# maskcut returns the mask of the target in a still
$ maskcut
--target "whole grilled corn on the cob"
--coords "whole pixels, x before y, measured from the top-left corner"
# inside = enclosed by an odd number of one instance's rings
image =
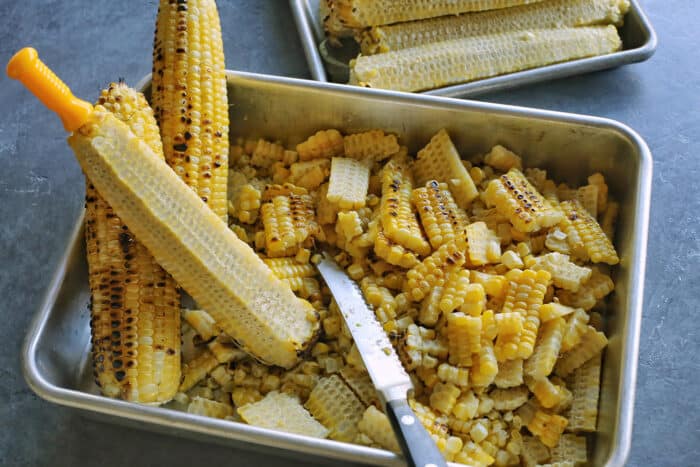
[[[247,244],[243,243],[228,227],[153,151],[122,122],[100,106],[94,107],[74,97],[68,88],[38,58],[34,49],[23,49],[8,64],[8,75],[22,81],[45,104],[60,115],[66,129],[74,132],[68,140],[86,174],[101,194],[156,259],[198,303],[209,312],[223,330],[257,358],[284,367],[292,367],[314,338],[318,327],[318,316],[309,303],[296,298],[288,286],[280,281]]]
[[[88,179],[86,183],[86,205],[85,226],[91,297],[91,325],[93,366],[96,383],[105,395],[142,403],[164,403],[173,398],[180,383],[180,301],[175,281],[159,265],[143,245],[139,242]],[[151,109],[143,96],[122,83],[112,83],[108,89],[102,91],[98,103],[128,125],[132,132],[143,140],[159,158],[163,158],[162,147],[158,128]]]
[[[376,55],[366,56],[362,55],[350,62],[350,84],[402,91],[419,91],[528,69],[574,59],[611,53],[621,48],[621,40],[614,25],[575,28],[546,29],[523,32],[511,32],[444,41]]]
[[[214,0],[161,0],[159,4],[153,50],[152,101],[156,118],[160,127],[166,161],[175,171],[220,218],[227,219],[228,134],[228,106],[223,47],[217,7]]]
[[[527,31],[547,28],[576,27],[609,24],[621,25],[629,7],[628,0],[551,0],[549,1],[501,9],[458,15],[441,16],[437,18],[373,27],[363,31],[359,37],[362,54],[368,55],[398,50],[441,41],[513,31]]]

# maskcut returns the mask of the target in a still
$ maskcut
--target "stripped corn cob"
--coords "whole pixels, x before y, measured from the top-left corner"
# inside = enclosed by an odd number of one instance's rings
[[[85,235],[91,294],[91,333],[93,369],[96,382],[104,395],[134,402],[159,404],[168,401],[175,395],[180,378],[180,306],[176,283],[159,265],[98,192],[94,185],[87,179],[86,192]],[[162,147],[158,128],[150,108],[143,95],[121,83],[114,83],[101,93],[98,103],[102,105],[146,142],[159,158],[163,158]]]
[[[454,240],[457,235],[463,235],[467,227],[466,215],[456,204],[445,183],[438,183],[435,179],[427,182],[425,186],[413,190],[411,200],[419,215],[424,230],[432,247],[437,248],[443,244]]]
[[[587,332],[583,335],[580,343],[568,352],[561,356],[555,367],[555,373],[561,377],[565,377],[575,370],[583,365],[587,361],[602,351],[607,344],[608,340],[604,334],[589,326]]]
[[[513,226],[521,232],[532,232],[555,225],[560,222],[563,216],[536,190],[519,170],[511,169],[508,173],[490,182],[485,193],[485,199],[488,204],[496,207],[497,211],[508,218]]]
[[[319,381],[311,392],[305,406],[314,417],[330,430],[329,438],[340,441],[352,441],[357,433],[357,424],[360,420],[365,407],[348,386],[336,374]]]
[[[499,370],[493,383],[499,388],[510,388],[519,386],[523,384],[523,359],[516,359],[514,360],[510,360],[499,362]]]
[[[468,316],[460,312],[450,313],[447,317],[447,334],[449,350],[449,360],[450,364],[464,367],[472,365],[472,354],[479,352],[481,347],[481,334],[482,322],[480,318],[476,317]]]
[[[291,195],[287,196],[277,196],[261,207],[261,216],[265,231],[265,240],[267,255],[273,257],[294,255],[302,242],[318,231],[318,226],[315,220],[312,198],[308,195]]]
[[[403,247],[388,239],[383,230],[380,229],[377,233],[376,239],[374,245],[374,251],[378,257],[384,259],[387,263],[406,268],[412,268],[419,264],[419,261],[415,254],[407,250]]]
[[[312,159],[323,158],[329,159],[335,157],[342,156],[344,151],[344,141],[342,136],[336,129],[320,130],[304,142],[297,145],[296,148],[300,161],[307,161]]]
[[[364,206],[368,188],[370,172],[369,165],[360,161],[347,158],[334,157],[332,159],[329,185],[327,193],[327,200],[336,204],[342,209],[358,209]]]
[[[527,424],[528,430],[540,439],[545,446],[551,447],[555,447],[558,443],[560,437],[568,423],[567,419],[558,415],[551,414],[538,410],[531,421]]]
[[[156,24],[153,54],[152,97],[156,119],[160,127],[166,161],[186,184],[191,187],[206,204],[225,221],[227,217],[228,134],[229,130],[228,105],[223,46],[218,11],[214,0],[189,0],[186,5],[168,0],[160,0]]]
[[[272,391],[259,401],[241,406],[236,410],[245,422],[256,426],[308,436],[323,438],[327,437],[329,430],[313,418],[309,413],[299,402],[297,398],[284,393]]]
[[[576,28],[546,29],[523,32],[508,32],[485,36],[451,40],[370,56],[361,55],[350,62],[350,84],[358,84],[370,87],[410,92],[418,91],[505,74],[574,59],[611,53],[621,48],[621,40],[614,26],[595,26]]]
[[[367,132],[349,135],[344,136],[344,148],[345,156],[356,159],[369,159],[373,161],[381,161],[399,152],[400,148],[398,144],[396,136],[391,134],[387,135],[381,130],[372,130]]]
[[[380,221],[386,237],[404,247],[422,256],[430,254],[430,245],[424,238],[415,215],[412,210],[410,201],[413,183],[409,168],[401,160],[393,159],[384,166],[382,178],[382,195],[380,203]]]
[[[156,259],[197,302],[210,313],[220,327],[246,349],[260,359],[286,367],[292,366],[298,359],[298,351],[303,350],[313,339],[317,323],[315,312],[309,304],[296,298],[289,288],[278,280],[250,248],[236,237],[225,223],[217,221],[215,213],[202,207],[202,201],[152,151],[122,123],[98,106],[92,113],[88,122],[69,138],[69,142],[84,170],[98,190],[109,202]]]
[[[550,456],[549,448],[542,443],[537,437],[529,436],[522,436],[522,443],[521,456],[525,466],[536,466],[541,465],[549,460]]]
[[[525,374],[535,379],[541,379],[547,377],[552,371],[559,355],[564,330],[566,324],[563,318],[557,318],[543,323],[532,355],[524,364],[524,368]]]
[[[465,245],[465,240],[444,244],[433,253],[407,272],[404,288],[404,292],[408,294],[409,298],[414,301],[421,301],[433,287],[443,286],[446,274],[460,267],[465,261],[464,249]]]
[[[500,241],[498,236],[487,227],[486,223],[482,222],[475,222],[470,224],[467,228],[468,249],[470,264],[478,266],[490,263],[499,262],[501,255]]]
[[[551,277],[549,273],[545,271],[520,270],[516,269],[507,272],[508,289],[502,309],[503,313],[514,311],[521,313],[525,318],[518,345],[518,358],[529,358],[532,354],[539,326],[539,310],[542,305],[546,289],[549,284]]]
[[[567,237],[575,252],[585,253],[585,257],[590,259],[593,263],[604,262],[613,266],[618,263],[619,259],[614,247],[599,225],[595,218],[590,215],[577,200],[560,202],[560,206],[566,217],[562,221],[562,229],[567,235]]]
[[[288,283],[293,291],[297,291],[301,289],[303,285],[303,278],[312,277],[316,275],[316,268],[311,264],[300,264],[293,258],[270,258],[262,260],[271,270],[276,277]]]
[[[361,419],[358,424],[359,431],[367,435],[380,446],[394,452],[400,452],[400,447],[395,436],[388,417],[374,406],[369,406],[365,411]]]
[[[360,42],[362,54],[368,55],[419,46],[424,44],[455,39],[514,31],[526,31],[551,28],[588,26],[602,24],[610,24],[621,25],[629,6],[628,1],[610,0],[551,0],[546,2],[454,16],[447,16],[421,21],[414,21],[374,27],[362,32]]]
[[[573,397],[572,403],[567,415],[569,422],[568,430],[576,432],[594,432],[596,428],[598,409],[598,403],[600,388],[601,354],[598,354],[573,372],[573,374],[569,376],[568,381]]]
[[[441,129],[438,133],[433,136],[428,144],[418,152],[416,160],[413,165],[413,172],[417,182],[422,185],[432,180],[447,184],[459,207],[466,209],[474,198],[478,197],[478,192],[474,183],[464,166],[459,154],[445,129]]]
[[[363,28],[369,26],[388,24],[467,12],[505,8],[535,2],[542,0],[422,0],[406,1],[384,0],[330,0],[331,7],[336,9],[339,21],[346,27],[355,28]]]

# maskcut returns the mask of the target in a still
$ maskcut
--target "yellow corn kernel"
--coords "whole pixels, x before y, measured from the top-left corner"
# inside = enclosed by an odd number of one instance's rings
[[[437,248],[445,243],[455,240],[458,235],[464,235],[467,225],[467,219],[465,214],[456,204],[451,194],[447,188],[447,184],[441,183],[432,180],[427,182],[425,186],[413,190],[411,200],[417,211],[426,234],[432,247]]]
[[[492,340],[496,338],[497,334],[497,327],[493,310],[485,310],[480,316],[482,323],[482,338]]]
[[[447,438],[448,436],[449,430],[446,424],[440,422],[436,413],[429,407],[420,403],[414,399],[409,398],[409,404],[419,420],[429,434],[434,438]]]
[[[485,265],[485,264],[499,262],[501,254],[500,243],[499,239],[487,226],[484,222],[473,222],[467,228],[468,248],[470,263],[476,266]]]
[[[330,169],[331,161],[327,159],[318,159],[294,163],[290,166],[288,180],[295,185],[311,190],[316,189],[325,182],[330,173]]]
[[[478,467],[485,467],[494,463],[495,459],[480,446],[472,441],[469,441],[464,444],[463,450],[455,456],[454,461],[466,465]]]
[[[495,206],[499,213],[507,217],[515,228],[522,232],[532,232],[558,224],[564,216],[556,209],[536,190],[519,170],[511,169],[508,173],[490,182],[484,196],[488,205]]]
[[[260,205],[261,207],[261,192],[252,185],[250,184],[245,184],[237,189],[232,202],[235,215],[240,222],[249,224],[253,224],[257,221]]]
[[[412,268],[420,264],[418,258],[411,252],[399,245],[388,239],[382,230],[380,229],[377,234],[374,246],[374,250],[377,256],[385,260],[387,263],[396,265],[405,268]]]
[[[491,150],[484,158],[484,162],[495,169],[506,172],[513,168],[520,170],[522,170],[522,160],[519,156],[500,145],[496,145]]]
[[[603,262],[612,265],[618,264],[619,259],[614,247],[599,225],[595,218],[590,215],[577,200],[560,202],[560,206],[565,215],[561,222],[560,228],[567,234],[567,238],[573,250],[577,255],[581,255],[585,259],[589,259],[595,263]]]
[[[334,129],[319,131],[302,143],[296,145],[296,150],[301,161],[306,161],[319,158],[329,159],[333,157],[342,156],[344,151],[344,143],[342,135]]]
[[[525,266],[519,254],[512,250],[508,250],[501,255],[500,262],[505,265],[509,269],[521,269]]]
[[[366,163],[347,158],[334,157],[332,159],[330,177],[327,195],[327,199],[338,206],[342,209],[356,209],[364,207],[368,188],[370,172],[369,167]]]
[[[413,301],[420,301],[427,295],[431,288],[443,286],[447,274],[459,268],[465,261],[464,246],[464,241],[457,241],[448,243],[443,245],[420,263],[416,265],[407,272],[404,290]]]
[[[591,278],[580,287],[578,291],[574,293],[566,290],[561,290],[557,291],[557,296],[562,304],[576,308],[582,308],[585,310],[590,310],[602,299],[614,290],[614,283],[611,277],[595,268],[593,268]]]
[[[484,273],[473,269],[470,274],[470,279],[472,283],[476,283],[482,285],[486,294],[487,294],[493,297],[502,297],[506,292],[508,283],[504,276]]]
[[[564,385],[559,385],[555,384],[547,378],[536,379],[526,375],[525,380],[528,387],[538,400],[542,407],[547,408],[553,408],[566,401],[571,399],[571,394]]]
[[[472,354],[479,352],[481,347],[481,330],[482,322],[480,318],[476,317],[468,316],[460,312],[450,313],[447,317],[447,333],[449,352],[449,360],[450,364],[464,367],[472,365]]]
[[[439,307],[443,292],[443,287],[437,286],[431,289],[427,297],[422,302],[418,317],[419,322],[427,326],[434,326],[438,321],[441,315],[441,311]]]
[[[315,276],[316,272],[315,267],[310,264],[300,264],[293,258],[268,258],[263,260],[263,261],[279,279],[286,281],[295,292],[301,289],[303,283],[301,279]]]
[[[527,266],[535,270],[547,270],[552,276],[553,284],[557,287],[576,292],[578,291],[582,284],[589,280],[593,271],[589,268],[579,266],[570,261],[568,256],[555,252],[533,258]]]
[[[541,322],[546,322],[557,318],[567,316],[574,313],[575,309],[570,307],[559,304],[560,303],[551,302],[543,305],[540,309],[540,314],[539,314]],[[563,334],[566,335],[566,332]]]
[[[465,368],[461,368],[445,363],[441,363],[437,369],[437,376],[442,382],[454,384],[456,386],[463,388],[467,388],[469,385],[469,370]]]
[[[475,283],[473,284],[468,284],[465,289],[463,302],[458,310],[471,316],[481,316],[486,304],[486,294],[484,288],[481,284]]]
[[[221,331],[216,324],[214,319],[206,311],[198,309],[184,309],[182,312],[182,316],[187,323],[193,328],[202,339],[204,341],[208,341],[220,334]]]
[[[401,161],[395,158],[384,165],[382,180],[382,195],[380,203],[380,221],[386,237],[404,247],[422,256],[430,254],[430,245],[424,238],[415,215],[412,210],[410,201],[413,183],[409,168]]]
[[[418,184],[423,185],[432,180],[447,184],[459,207],[465,210],[478,195],[478,191],[467,171],[461,162],[461,158],[445,129],[441,129],[424,148],[419,151],[416,160],[413,165],[413,170]]]
[[[545,412],[538,410],[535,414],[533,418],[527,426],[529,431],[539,438],[544,445],[550,447],[555,447],[558,443],[560,437],[568,423],[567,419],[558,415],[549,414]]]

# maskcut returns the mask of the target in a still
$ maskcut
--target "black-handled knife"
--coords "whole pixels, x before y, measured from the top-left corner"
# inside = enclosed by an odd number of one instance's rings
[[[378,392],[408,464],[417,467],[442,467],[447,465],[437,447],[408,404],[407,397],[408,391],[413,388],[411,381],[400,362],[386,334],[377,320],[373,311],[368,307],[358,286],[328,255],[316,266],[332,293],[368,371],[370,377]]]

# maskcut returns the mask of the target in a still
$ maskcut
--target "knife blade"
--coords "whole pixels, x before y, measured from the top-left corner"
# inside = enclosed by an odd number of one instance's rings
[[[325,254],[323,260],[316,266],[328,286],[334,298],[357,347],[371,379],[377,390],[407,461],[411,466],[430,467],[446,466],[445,461],[434,443],[409,406],[407,400],[407,393],[414,387],[385,332],[376,318],[374,312],[367,304],[359,287],[337,264],[329,255]]]

